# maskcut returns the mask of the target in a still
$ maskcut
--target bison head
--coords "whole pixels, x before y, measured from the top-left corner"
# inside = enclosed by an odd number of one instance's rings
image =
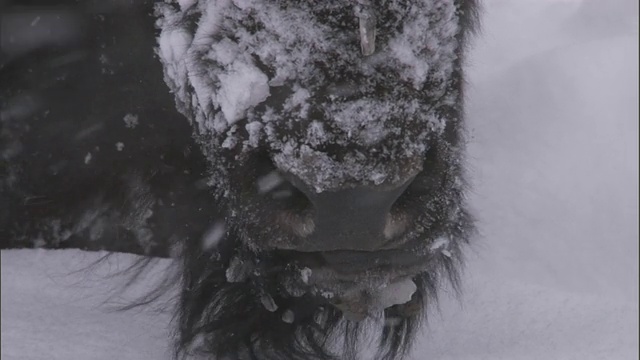
[[[332,0],[328,1],[188,0],[162,3],[156,9],[160,31],[158,53],[163,64],[166,82],[175,96],[178,109],[188,118],[210,165],[210,185],[223,216],[201,243],[185,244],[179,342],[181,351],[192,349],[235,358],[326,358],[337,355],[336,347],[341,345],[347,358],[355,354],[359,337],[370,324],[367,318],[383,319],[379,356],[390,358],[404,355],[428,300],[433,298],[442,277],[455,283],[462,259],[461,249],[474,230],[464,202],[463,119],[463,49],[474,24],[476,5],[474,0]]]

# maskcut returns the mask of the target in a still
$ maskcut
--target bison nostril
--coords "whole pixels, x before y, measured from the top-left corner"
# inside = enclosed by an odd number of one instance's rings
[[[315,228],[314,213],[312,204],[306,195],[291,182],[278,170],[269,162],[270,167],[262,169],[262,175],[257,176],[255,182],[256,192],[265,199],[264,203],[267,211],[271,211],[274,215],[277,223],[283,228],[301,238],[305,238],[314,232]]]
[[[275,167],[270,159],[261,159],[258,165],[260,166],[255,177],[255,191],[259,196],[269,199],[270,206],[277,210],[295,211],[299,213],[311,209],[311,203],[305,194],[299,189]]]
[[[291,230],[295,234],[301,237],[306,237],[310,235],[314,232],[315,228],[315,224],[312,213],[308,212],[300,214],[293,211],[289,211],[285,210],[278,214],[278,220],[280,224],[285,226]]]
[[[279,187],[285,180],[277,170],[273,170],[265,175],[259,177],[256,182],[257,192],[260,194],[265,194],[270,192]]]
[[[401,191],[393,203],[385,219],[383,234],[386,240],[393,244],[393,240],[405,233],[408,229],[411,217],[407,209],[407,203],[414,195],[412,189],[412,185],[416,177],[414,176],[402,186]]]
[[[387,215],[385,225],[383,230],[383,234],[386,240],[392,240],[400,235],[404,233],[407,228],[408,224],[408,218],[406,214],[399,211],[395,211],[392,209]]]

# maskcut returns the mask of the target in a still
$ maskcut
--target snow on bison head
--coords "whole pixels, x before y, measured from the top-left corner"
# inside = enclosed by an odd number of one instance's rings
[[[477,3],[473,0],[334,0],[312,1],[284,0],[186,0],[165,2],[155,6],[160,31],[158,53],[179,111],[191,121],[196,139],[208,160],[211,187],[222,216],[201,241],[185,243],[179,321],[179,353],[197,352],[235,359],[308,359],[357,356],[358,344],[368,330],[380,331],[378,357],[391,359],[405,355],[429,300],[433,299],[443,277],[455,285],[462,260],[462,247],[473,233],[473,223],[465,207],[463,100],[463,60],[466,41],[474,27]]]

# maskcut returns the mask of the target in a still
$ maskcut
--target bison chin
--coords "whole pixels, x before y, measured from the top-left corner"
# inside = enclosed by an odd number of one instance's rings
[[[356,359],[363,341],[378,337],[377,359],[401,359],[410,349],[429,304],[434,301],[443,276],[457,285],[457,260],[446,256],[436,256],[425,264],[430,268],[378,289],[369,287],[357,289],[355,285],[349,288],[345,282],[340,284],[346,291],[339,295],[312,285],[313,270],[292,259],[291,255],[276,251],[258,253],[239,245],[240,241],[232,233],[220,243],[216,251],[203,251],[200,244],[185,247],[183,281],[180,300],[178,354],[204,354],[223,359]],[[336,280],[333,291],[340,286]]]

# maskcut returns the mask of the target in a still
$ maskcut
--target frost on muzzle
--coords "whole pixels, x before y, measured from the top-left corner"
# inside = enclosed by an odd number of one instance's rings
[[[452,80],[457,47],[457,16],[455,4],[449,1],[420,2],[394,1],[383,7],[374,7],[370,1],[345,1],[301,2],[236,0],[232,1],[185,1],[158,5],[161,32],[158,52],[164,66],[166,79],[176,97],[178,107],[193,123],[201,142],[213,153],[232,153],[235,157],[258,148],[267,152],[278,168],[299,178],[318,192],[344,187],[346,183],[377,185],[403,182],[422,165],[414,163],[403,169],[398,163],[408,163],[428,150],[430,139],[441,136],[448,123],[459,120],[448,116],[448,108],[454,106],[458,97]]]

